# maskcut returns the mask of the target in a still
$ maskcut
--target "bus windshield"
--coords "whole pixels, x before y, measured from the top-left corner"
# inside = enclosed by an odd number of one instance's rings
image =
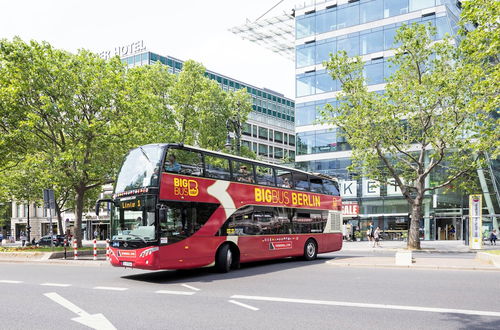
[[[114,208],[111,221],[112,223],[112,240],[139,240],[146,243],[157,240],[156,229],[155,214],[155,202],[156,198],[153,196],[138,196],[140,197],[124,198],[120,201],[119,207]]]
[[[162,159],[163,148],[158,145],[146,145],[133,150],[129,152],[124,161],[117,179],[115,190],[115,193],[117,193],[140,188],[158,185],[158,177]]]

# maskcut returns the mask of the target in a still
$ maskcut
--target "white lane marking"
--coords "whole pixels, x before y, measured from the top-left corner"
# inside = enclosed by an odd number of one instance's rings
[[[182,295],[191,295],[195,294],[195,292],[181,291],[175,291],[163,290],[159,290],[154,293],[165,294]]]
[[[237,301],[233,300],[228,300],[228,302],[235,304],[240,306],[254,311],[258,311],[260,309]]]
[[[59,304],[65,308],[78,315],[79,316],[71,320],[78,322],[87,326],[94,329],[105,330],[117,330],[102,314],[96,314],[92,315],[86,312],[82,309],[77,306],[58,294],[54,292],[50,293],[45,293],[44,295],[55,302]]]
[[[0,280],[0,284],[1,283],[16,284],[23,283],[22,281],[10,280]]]
[[[99,290],[103,290],[120,291],[124,291],[128,290],[128,288],[116,287],[112,287],[96,286],[98,287],[94,287],[93,289]]]
[[[44,283],[39,285],[45,286],[62,287],[68,287],[72,285],[70,284],[54,283]]]
[[[200,291],[200,289],[186,284],[183,284],[181,285],[189,289],[196,291]]]
[[[416,311],[438,313],[444,313],[461,314],[472,315],[489,316],[500,317],[500,312],[469,310],[460,309],[438,308],[415,306],[393,305],[380,304],[360,303],[332,301],[301,299],[297,299],[273,297],[252,296],[238,295],[234,295],[229,298],[262,301],[285,302],[307,304],[336,306],[369,308],[388,309],[401,310]]]

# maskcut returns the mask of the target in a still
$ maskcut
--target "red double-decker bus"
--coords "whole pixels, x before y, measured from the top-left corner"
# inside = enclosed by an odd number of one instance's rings
[[[161,269],[181,269],[214,266],[222,273],[238,267],[240,263],[269,259],[302,256],[307,260],[315,259],[317,254],[339,250],[342,246],[341,221],[341,202],[337,181],[331,178],[281,166],[179,144],[153,144],[131,150],[125,158],[116,182],[113,199],[99,200],[96,206],[97,213],[102,202],[111,203],[111,229],[110,260],[112,265],[117,266],[156,270]]]

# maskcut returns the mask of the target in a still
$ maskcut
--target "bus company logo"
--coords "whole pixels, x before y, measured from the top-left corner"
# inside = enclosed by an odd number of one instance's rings
[[[277,250],[290,249],[294,246],[293,245],[291,241],[287,241],[285,242],[270,242],[269,245],[269,250]]]
[[[260,188],[254,188],[254,197],[256,202],[262,202],[276,204],[289,205],[308,206],[321,207],[321,200],[320,196],[309,194],[284,191],[272,189]]]
[[[130,251],[118,250],[118,256],[121,257],[131,257],[135,258],[136,256],[136,252],[134,251]]]
[[[181,196],[189,196],[194,197],[199,195],[198,182],[192,179],[174,178],[174,195]]]

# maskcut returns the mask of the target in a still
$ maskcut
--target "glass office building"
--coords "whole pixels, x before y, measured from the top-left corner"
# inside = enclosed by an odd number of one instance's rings
[[[320,112],[325,104],[338,105],[336,97],[342,86],[327,73],[322,63],[330,58],[328,54],[343,50],[350,56],[361,56],[364,62],[364,74],[370,91],[384,91],[385,79],[391,75],[393,69],[389,67],[387,59],[394,55],[394,38],[396,31],[402,24],[421,23],[434,25],[437,31],[436,40],[441,39],[447,33],[456,34],[460,5],[460,1],[436,0],[339,0],[335,1],[309,1],[295,8],[296,104],[297,166],[306,170],[338,176],[343,182],[344,201],[354,204],[359,211],[345,216],[345,221],[363,231],[369,222],[383,229],[389,239],[398,239],[408,228],[409,216],[407,203],[398,191],[385,186],[374,188],[368,178],[354,180],[345,168],[350,165],[351,148],[335,127],[319,124]],[[468,205],[466,196],[459,192],[449,193],[438,192],[433,195],[429,194],[425,200],[424,217],[420,223],[422,239],[432,240],[451,239],[463,239]],[[491,167],[477,174],[483,191],[485,209],[484,214],[499,214],[498,178],[498,162],[490,162]],[[494,216],[484,219],[485,225],[499,227]]]
[[[249,115],[247,122],[242,125],[242,145],[246,146],[251,149],[263,159],[267,161],[277,163],[285,159],[295,160],[295,151],[296,141],[294,129],[295,115],[295,105],[294,101],[277,92],[264,88],[259,88],[209,70],[204,73],[207,77],[217,82],[223,90],[232,91],[245,88],[252,98],[253,106],[253,110]],[[162,56],[152,52],[147,51],[128,57],[123,57],[121,60],[129,66],[147,65],[159,62],[168,66],[171,73],[179,73],[182,69],[183,61],[170,56]]]

